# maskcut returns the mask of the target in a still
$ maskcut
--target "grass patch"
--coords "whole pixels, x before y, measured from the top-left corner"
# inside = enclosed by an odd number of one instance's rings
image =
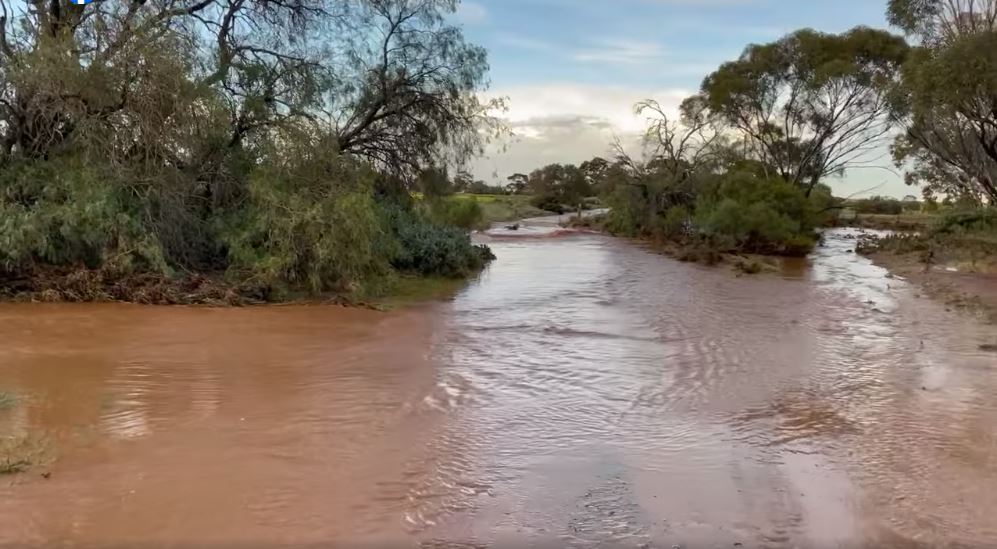
[[[5,460],[0,460],[0,475],[11,475],[25,472],[30,468],[31,464],[28,460],[12,460],[9,458]]]
[[[452,298],[466,285],[467,281],[463,279],[436,277],[426,277],[400,276],[391,282],[384,296],[374,301],[375,307],[382,310],[390,310],[425,302]]]
[[[0,391],[0,410],[3,410],[11,408],[15,406],[18,400],[16,396],[10,393],[6,392]]]
[[[40,437],[22,436],[0,437],[0,475],[12,475],[26,472],[34,467],[46,466],[51,463],[49,448],[46,440]]]
[[[858,250],[863,253],[882,252],[898,255],[916,254],[926,266],[935,265],[958,266],[960,271],[983,272],[993,272],[997,266],[997,209],[981,209],[974,211],[958,212],[943,216],[935,216],[933,223],[917,234],[900,233],[860,243]]]
[[[513,221],[526,218],[550,215],[550,213],[534,206],[530,203],[531,197],[527,195],[484,195],[460,194],[453,197],[459,200],[476,200],[483,210],[483,223],[489,226],[494,223]]]
[[[496,223],[515,221],[528,218],[556,215],[556,212],[539,208],[533,204],[533,195],[507,195],[462,193],[448,196],[447,199],[458,202],[471,201],[476,202],[482,211],[480,226],[474,228],[487,228]],[[586,209],[598,208],[603,206],[602,202],[595,198],[588,198],[585,205]],[[412,193],[418,200],[422,200],[421,195],[417,193]]]
[[[752,275],[761,273],[764,269],[763,263],[753,259],[740,258],[735,264],[735,268],[742,273]]]

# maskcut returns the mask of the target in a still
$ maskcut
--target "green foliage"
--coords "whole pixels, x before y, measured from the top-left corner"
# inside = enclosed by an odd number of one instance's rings
[[[692,214],[689,209],[684,206],[677,205],[668,209],[655,228],[655,232],[666,238],[671,239],[679,240],[689,236],[692,232]]]
[[[36,264],[80,265],[93,268],[99,266],[118,272],[130,272],[137,269],[165,273],[169,271],[162,249],[155,237],[143,230],[138,200],[114,180],[115,174],[102,173],[76,156],[44,162],[21,161],[10,166],[0,174],[0,269],[8,271],[29,271]]]
[[[815,242],[813,229],[815,216],[812,204],[798,187],[779,178],[763,179],[747,174],[734,174],[720,186],[718,193],[714,196],[705,195],[700,197],[696,210],[695,222],[698,233],[721,250],[790,255],[801,255],[809,252]]]
[[[468,185],[467,192],[473,194],[499,195],[506,194],[507,190],[506,187],[489,185],[483,181],[475,180]]]
[[[458,228],[472,228],[482,214],[475,204],[450,204],[411,216],[429,240],[452,243],[453,253],[441,254],[433,246],[405,250],[399,231],[412,228],[394,225],[387,208],[415,209],[408,194],[415,186],[432,198],[454,192],[446,170],[432,167],[458,165],[479,151],[496,121],[483,113],[496,104],[479,101],[488,68],[484,49],[472,44],[446,19],[457,5],[442,1],[365,0],[347,5],[326,0],[290,0],[283,2],[129,2],[110,0],[75,7],[59,2],[29,4],[15,17],[0,17],[0,270],[0,293],[16,293],[26,280],[33,291],[56,297],[87,299],[121,295],[116,289],[125,278],[160,296],[173,295],[159,286],[226,278],[233,288],[263,296],[300,292],[366,292],[394,273],[393,261],[405,252],[426,272],[468,273],[470,243]],[[38,289],[41,272],[64,278]]]
[[[904,203],[899,200],[887,197],[878,196],[865,199],[855,200],[848,203],[849,207],[862,214],[873,214],[898,215],[904,212]]]
[[[670,179],[669,173],[652,170],[627,175],[621,172],[608,180],[611,189],[605,200],[610,208],[605,225],[611,233],[627,236],[638,236],[681,244],[685,247],[679,256],[687,260],[716,262],[720,252],[738,252],[789,255],[802,255],[810,251],[815,243],[815,226],[822,221],[822,214],[834,201],[827,186],[817,185],[809,198],[803,189],[779,177],[763,177],[751,172],[738,171],[722,174],[698,171],[681,180]]]
[[[564,213],[568,210],[563,203],[554,196],[545,194],[543,195],[536,195],[531,198],[531,205],[543,211],[559,215]]]
[[[450,181],[446,169],[430,168],[421,172],[418,177],[416,183],[418,190],[422,193],[424,197],[433,198],[445,196],[454,193],[453,183]]]
[[[392,231],[396,236],[400,245],[398,250],[391,262],[396,269],[428,276],[461,277],[469,275],[479,270],[494,257],[486,246],[474,246],[467,233],[454,227],[442,226],[429,222],[415,213],[395,207],[388,209],[387,214]]]
[[[582,204],[585,198],[592,194],[592,186],[584,171],[573,165],[551,164],[531,173],[528,180],[528,188],[533,197],[532,204],[536,207],[548,211],[561,214]]]
[[[636,186],[624,185],[614,185],[605,199],[610,210],[606,220],[606,228],[610,233],[622,236],[635,237],[644,233],[650,220],[649,211],[650,206]]]
[[[0,391],[0,411],[11,408],[17,403],[17,397],[10,393]]]
[[[912,168],[907,177],[908,184],[924,184],[927,192],[951,195],[973,194],[997,204],[997,112],[993,107],[997,102],[997,28],[978,32],[957,32],[930,47],[920,47],[904,66],[902,83],[896,89],[894,105],[895,115],[907,122],[907,132],[897,138],[893,148],[893,155],[897,165]]]
[[[981,208],[983,209],[963,210],[950,213],[942,217],[932,232],[938,234],[965,234],[976,233],[992,235],[997,239],[997,208]]]
[[[916,36],[925,44],[937,45],[957,39],[964,35],[997,30],[997,2],[989,0],[888,0],[887,19],[891,24],[904,30],[907,34]]]
[[[527,195],[505,195],[501,196],[491,195],[457,195],[455,199],[473,200],[481,206],[482,212],[481,228],[486,228],[497,222],[513,221],[522,219],[543,216],[549,213],[530,204],[531,197]]]
[[[387,274],[391,250],[395,246],[387,224],[369,192],[365,192],[363,171],[345,168],[328,180],[308,176],[309,166],[295,166],[286,170],[269,168],[259,170],[252,176],[246,205],[223,222],[220,239],[228,250],[230,275],[241,281],[281,291],[293,288],[303,288],[315,293],[329,291],[346,292],[355,291],[366,281]]]
[[[997,208],[977,208],[952,211],[942,216],[932,225],[917,232],[899,232],[879,239],[863,247],[865,251],[883,251],[896,254],[915,254],[928,265],[937,262],[955,262],[973,267],[980,261],[997,256]]]
[[[741,132],[760,155],[759,159],[785,179],[806,188],[808,195],[823,177],[840,174],[885,135],[883,128],[890,123],[888,97],[909,49],[903,38],[878,30],[860,27],[839,35],[822,33],[807,29],[797,31],[774,43],[749,46],[738,60],[726,63],[703,81],[701,100],[713,114]]]
[[[428,217],[433,223],[443,226],[451,226],[467,230],[482,229],[485,225],[483,208],[474,196],[466,199],[454,197],[432,200],[428,200]]]

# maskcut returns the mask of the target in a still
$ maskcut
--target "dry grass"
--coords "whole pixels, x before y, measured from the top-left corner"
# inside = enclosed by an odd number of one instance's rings
[[[0,437],[0,475],[11,475],[26,472],[35,467],[43,467],[51,463],[51,455],[50,446],[45,438],[27,435],[22,436]]]

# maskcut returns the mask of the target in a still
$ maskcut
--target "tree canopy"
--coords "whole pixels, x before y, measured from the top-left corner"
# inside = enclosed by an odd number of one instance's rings
[[[489,121],[475,91],[483,87],[487,66],[485,50],[466,42],[458,28],[445,24],[444,15],[454,10],[455,0],[366,0],[350,2],[331,0],[106,0],[81,6],[55,2],[1,2],[0,25],[0,138],[2,158],[46,155],[61,147],[103,146],[102,155],[157,154],[165,162],[191,169],[216,169],[204,148],[230,148],[292,132],[331,136],[328,146],[368,159],[384,169],[413,174],[426,165],[462,162],[477,151],[482,141],[477,125]]]
[[[903,78],[896,93],[895,116],[906,124],[906,132],[897,139],[893,153],[898,166],[909,168],[907,179],[910,184],[925,184],[927,192],[984,197],[997,204],[997,24],[997,1],[954,0],[950,2],[891,2],[890,17],[910,32],[919,34],[925,43],[910,58],[903,68]]]
[[[710,110],[747,137],[747,143],[758,157],[786,180],[812,190],[823,177],[841,172],[886,137],[890,129],[889,93],[909,50],[903,38],[875,29],[859,27],[840,35],[828,34],[807,29],[796,32],[774,43],[749,46],[738,60],[724,64],[704,80],[701,99]]]
[[[997,0],[890,0],[888,4],[887,17],[891,24],[903,30],[909,35],[918,37],[927,45],[937,45],[954,40],[962,36],[997,30]]]

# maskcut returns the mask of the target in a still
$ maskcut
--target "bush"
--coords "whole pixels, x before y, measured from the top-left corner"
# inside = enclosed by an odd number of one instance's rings
[[[565,206],[555,197],[548,195],[535,195],[530,201],[533,206],[542,210],[554,213],[558,215],[564,214],[566,210]]]
[[[692,235],[692,215],[688,208],[681,206],[673,206],[664,215],[656,218],[656,224],[653,230],[655,237],[674,240],[683,240]]]
[[[388,209],[388,217],[393,232],[398,239],[400,245],[391,262],[396,269],[428,276],[460,277],[469,275],[479,270],[494,257],[486,246],[474,246],[466,232],[457,228],[437,225],[426,220],[411,212],[396,207]]]
[[[997,208],[984,208],[973,210],[952,212],[942,217],[933,231],[934,233],[953,234],[983,233],[997,236]]]
[[[483,229],[484,211],[475,197],[466,198],[448,197],[428,201],[428,215],[431,221],[438,225],[451,226],[467,230]]]
[[[77,265],[90,268],[101,267],[111,271],[124,273],[139,270],[166,273],[170,271],[160,241],[143,226],[141,211],[132,203],[136,200],[109,174],[101,173],[75,157],[43,162],[21,162],[5,168],[0,182],[0,270],[15,272],[29,270],[36,264]]]
[[[135,174],[122,166],[110,174],[74,156],[16,162],[0,173],[0,293],[10,296],[23,292],[71,300],[125,299],[159,303],[180,302],[209,276],[211,299],[234,303],[226,288],[253,299],[281,297],[297,292],[359,294],[376,292],[396,269],[461,277],[482,266],[490,254],[473,246],[464,230],[481,221],[481,207],[474,201],[441,200],[426,213],[418,213],[406,194],[388,196],[377,192],[384,178],[356,160],[312,149],[272,158],[239,172],[230,187],[201,185],[194,177],[162,170],[137,184],[129,178]],[[399,223],[395,210],[405,213],[405,223]]]
[[[247,198],[241,207],[222,221],[220,240],[228,252],[228,270],[230,277],[281,291],[301,288],[314,293],[330,291],[349,292],[360,289],[364,282],[386,275],[390,266],[388,259],[397,245],[371,191],[375,174],[343,158],[314,157],[288,165],[260,167],[251,174]]]
[[[696,205],[695,224],[697,233],[720,250],[786,255],[804,255],[811,250],[815,242],[813,205],[799,188],[779,178],[766,179],[749,174],[742,173],[729,176],[721,185],[716,196],[702,195]]]
[[[606,221],[606,228],[611,234],[630,237],[638,236],[645,229],[645,222],[649,208],[637,188],[629,185],[615,187],[606,198],[606,203],[610,209]]]
[[[887,197],[880,196],[877,196],[866,199],[855,200],[848,205],[856,211],[861,214],[900,215],[904,210],[904,203],[899,200]]]

